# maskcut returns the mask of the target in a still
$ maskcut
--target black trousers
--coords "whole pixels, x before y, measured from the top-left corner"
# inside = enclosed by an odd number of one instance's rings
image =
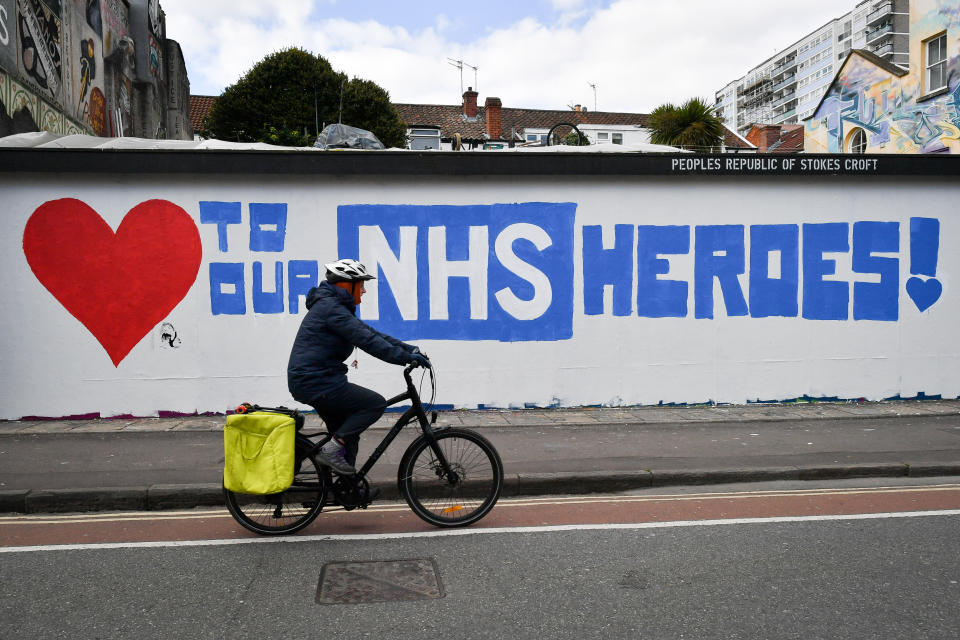
[[[360,434],[381,417],[386,407],[386,399],[376,392],[352,383],[348,383],[343,387],[309,403],[317,412],[326,425],[329,432],[344,441],[346,449],[345,459],[349,463],[355,466],[359,444]]]

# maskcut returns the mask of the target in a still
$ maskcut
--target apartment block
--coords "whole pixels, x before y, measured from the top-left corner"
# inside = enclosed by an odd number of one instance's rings
[[[843,61],[852,49],[865,49],[891,64],[905,68],[909,61],[909,0],[862,0],[847,13],[834,19],[772,56],[716,92],[715,108],[728,126],[745,136],[753,124],[795,124],[812,115]]]

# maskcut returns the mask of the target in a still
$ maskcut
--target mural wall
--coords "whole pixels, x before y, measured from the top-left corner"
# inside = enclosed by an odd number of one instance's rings
[[[157,0],[11,0],[0,0],[0,123],[0,136],[28,131],[45,130],[57,133],[87,133],[103,136],[174,137],[187,140],[193,135],[181,123],[190,108],[182,103],[167,104],[168,94],[190,94],[182,56],[172,62],[177,86],[169,86],[163,67],[164,47],[169,46],[179,52],[179,46],[165,38],[163,13]],[[169,118],[178,126],[166,126]]]
[[[847,60],[813,116],[805,122],[805,150],[809,153],[832,153],[849,152],[857,130],[865,133],[865,153],[960,153],[960,4],[954,0],[910,0],[910,70],[902,75],[880,66],[854,52]],[[930,58],[927,43],[941,34],[943,47],[933,54],[943,56],[943,64],[934,70],[934,78],[929,77]]]
[[[427,351],[437,366],[440,404],[458,407],[622,405],[780,400],[803,396],[878,399],[925,394],[955,398],[960,390],[960,304],[954,279],[960,271],[960,222],[955,175],[931,181],[903,176],[885,182],[859,176],[730,178],[655,176],[640,178],[500,178],[478,182],[465,177],[140,177],[115,181],[93,175],[0,175],[4,197],[0,329],[0,416],[151,415],[162,412],[224,411],[243,401],[292,405],[284,376],[290,347],[304,312],[305,294],[322,276],[322,263],[338,257],[358,257],[377,273],[359,310],[362,319]],[[357,351],[350,376],[389,395],[402,389],[400,370]]]

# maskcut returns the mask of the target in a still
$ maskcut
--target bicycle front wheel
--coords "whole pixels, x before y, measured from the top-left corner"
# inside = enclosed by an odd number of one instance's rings
[[[494,506],[500,495],[503,482],[502,462],[495,448],[483,436],[468,430],[451,428],[434,433],[435,449],[426,436],[421,436],[408,447],[400,464],[398,480],[399,490],[413,511],[423,520],[440,527],[466,526],[483,518]],[[450,471],[449,476],[436,452],[442,453]]]
[[[298,442],[298,469],[294,476],[293,484],[285,491],[277,494],[259,495],[235,493],[224,488],[226,505],[231,514],[242,526],[258,534],[269,535],[288,534],[293,533],[309,525],[321,511],[325,503],[327,486],[325,476],[316,460],[311,456],[301,458],[300,447]]]

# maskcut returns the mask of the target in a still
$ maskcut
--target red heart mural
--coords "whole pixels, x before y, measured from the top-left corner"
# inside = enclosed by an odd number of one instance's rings
[[[31,216],[24,231],[23,246],[26,259],[38,279],[63,306],[87,328],[106,350],[116,367],[135,345],[181,301],[196,280],[202,254],[200,237],[195,223],[183,209],[166,200],[149,200],[138,205],[129,211],[115,233],[96,211],[80,200],[68,198],[43,203]]]

